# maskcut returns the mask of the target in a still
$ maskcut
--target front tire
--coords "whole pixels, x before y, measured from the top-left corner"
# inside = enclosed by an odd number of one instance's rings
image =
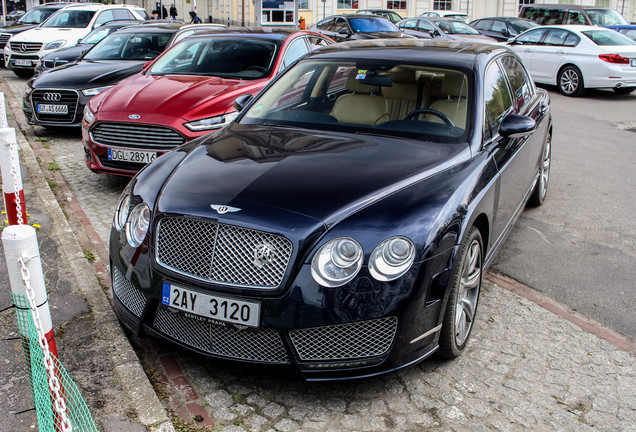
[[[559,73],[557,83],[560,92],[566,96],[575,97],[582,95],[585,89],[584,86],[583,76],[580,70],[575,66],[565,66]]]
[[[543,204],[546,196],[549,182],[551,161],[551,134],[548,134],[543,152],[539,176],[539,178],[528,201],[528,205],[532,207],[537,207]]]
[[[469,231],[467,238],[461,245],[457,265],[454,271],[450,287],[451,291],[447,302],[440,335],[438,354],[444,358],[451,359],[460,355],[466,346],[473,328],[482,281],[483,251],[482,237],[479,230],[473,226]]]

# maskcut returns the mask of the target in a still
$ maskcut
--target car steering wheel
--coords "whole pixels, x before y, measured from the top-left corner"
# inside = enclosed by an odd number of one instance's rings
[[[421,114],[431,114],[435,116],[440,118],[445,124],[449,126],[454,127],[454,125],[448,116],[441,112],[433,109],[417,109],[412,111],[406,115],[405,120],[411,120]]]

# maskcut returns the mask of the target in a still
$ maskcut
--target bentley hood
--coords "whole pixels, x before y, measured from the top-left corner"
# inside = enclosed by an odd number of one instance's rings
[[[209,135],[191,143],[191,151],[169,176],[156,203],[156,209],[160,212],[219,218],[219,213],[212,206],[229,206],[242,210],[223,215],[244,225],[263,226],[284,231],[291,229],[289,223],[301,216],[330,226],[358,210],[417,182],[421,181],[468,159],[470,152],[467,144],[442,144],[382,136],[366,136],[276,127],[247,126],[235,124],[217,133]]]
[[[32,83],[33,88],[65,88],[82,89],[113,84],[131,75],[141,71],[145,63],[144,61],[96,61],[82,60],[84,61],[75,62],[64,65],[39,76]]]
[[[187,120],[192,120],[222,113],[232,106],[232,102],[239,96],[248,93],[256,94],[267,83],[269,79],[253,80],[240,80],[228,79],[217,77],[176,75],[156,76],[140,74],[113,89],[104,99],[98,108],[100,112],[149,113],[173,116],[177,115]]]

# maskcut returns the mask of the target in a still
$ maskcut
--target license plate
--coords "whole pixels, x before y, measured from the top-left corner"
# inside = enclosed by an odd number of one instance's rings
[[[129,162],[146,164],[152,162],[157,158],[157,152],[152,152],[133,150],[118,149],[108,148],[108,160]]]
[[[631,67],[636,67],[636,59],[631,59]]]
[[[14,65],[17,66],[32,66],[32,64],[31,60],[23,60],[18,59],[14,60]]]
[[[197,292],[167,283],[163,283],[162,303],[173,308],[215,321],[219,321],[243,325],[251,327],[258,327],[260,320],[260,304],[256,302],[247,301],[215,295],[206,294]]]
[[[64,115],[68,114],[68,105],[57,105],[41,104],[37,104],[37,112],[44,114],[55,114]]]

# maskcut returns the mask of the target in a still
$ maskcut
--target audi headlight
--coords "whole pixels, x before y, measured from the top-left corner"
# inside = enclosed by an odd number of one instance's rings
[[[113,224],[117,231],[121,231],[121,229],[125,226],[129,213],[130,200],[130,196],[127,191],[121,197],[115,213],[114,218]]]
[[[411,266],[414,260],[415,252],[415,248],[412,242],[408,238],[399,236],[395,236],[385,240],[377,246],[371,254],[369,261],[369,273],[376,279],[380,281],[388,281],[396,279],[405,274]]]
[[[89,109],[88,105],[85,105],[83,113],[83,118],[86,122],[91,123],[95,118],[95,116],[91,110]]]
[[[105,90],[110,88],[113,87],[112,85],[110,86],[105,86],[81,90],[82,94],[86,96],[94,96]]]
[[[143,241],[147,233],[150,222],[150,210],[147,204],[141,203],[134,208],[130,213],[126,227],[126,232],[128,243],[133,247],[139,247]]]
[[[312,261],[311,268],[311,272],[314,279],[318,284],[328,287],[337,287],[345,284],[355,277],[362,265],[363,255],[362,247],[355,240],[345,237],[341,237],[330,241],[321,247],[315,255]]]
[[[232,112],[224,115],[212,117],[194,121],[193,122],[185,123],[184,126],[193,131],[200,131],[207,130],[218,129],[228,124],[232,121],[238,116],[238,112]]]
[[[61,40],[56,40],[48,43],[45,45],[44,50],[51,50],[60,48],[66,45],[67,41],[63,39],[59,39]]]

